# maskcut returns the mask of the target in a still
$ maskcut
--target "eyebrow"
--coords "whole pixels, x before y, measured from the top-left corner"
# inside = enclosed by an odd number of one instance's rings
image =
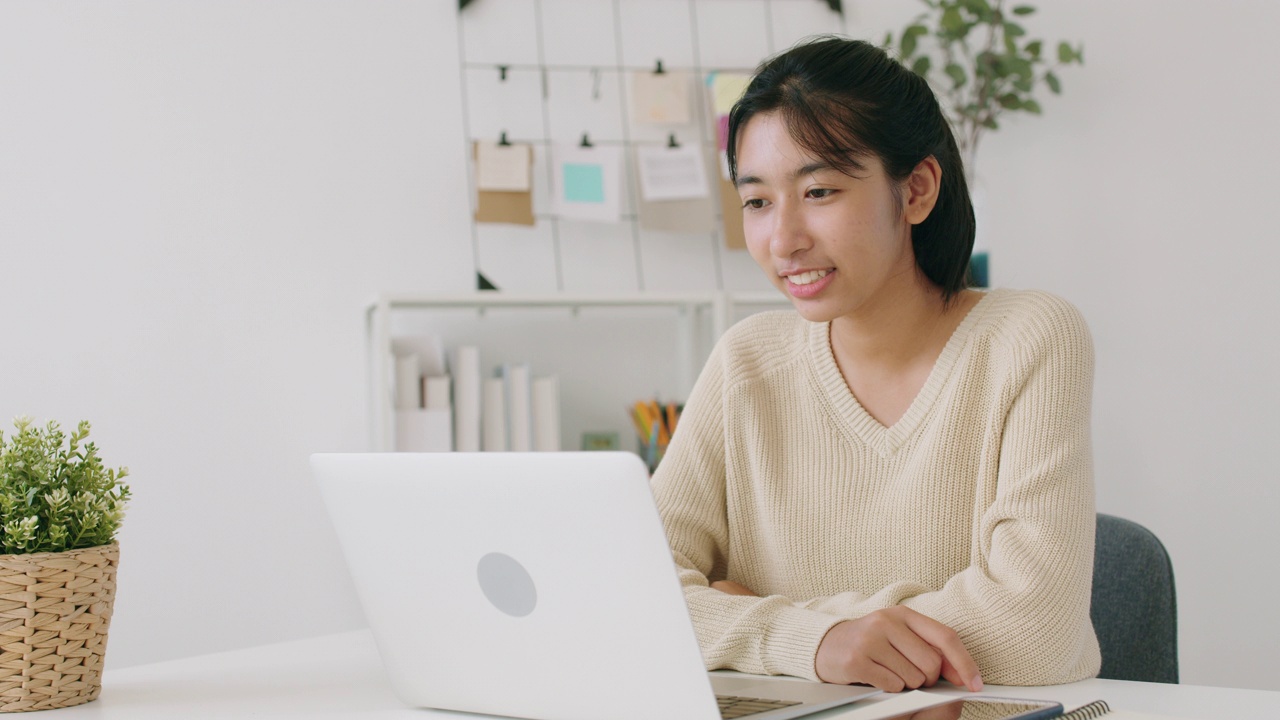
[[[805,176],[824,170],[837,170],[834,165],[825,161],[818,161],[801,167],[792,173],[789,179],[793,181]],[[758,176],[750,175],[739,177],[734,184],[735,188],[739,188],[745,185],[752,184],[764,184],[762,179]]]

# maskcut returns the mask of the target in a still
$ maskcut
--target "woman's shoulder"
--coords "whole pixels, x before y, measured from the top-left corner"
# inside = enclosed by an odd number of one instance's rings
[[[1034,352],[1048,347],[1063,346],[1092,352],[1092,342],[1086,318],[1076,306],[1060,296],[1040,290],[1023,290],[999,289],[990,291],[986,301],[987,307],[984,318],[987,331],[995,342],[1009,349]]]
[[[736,379],[758,375],[803,357],[812,325],[793,310],[778,310],[753,314],[735,324],[726,331],[718,343],[720,355],[728,376]]]

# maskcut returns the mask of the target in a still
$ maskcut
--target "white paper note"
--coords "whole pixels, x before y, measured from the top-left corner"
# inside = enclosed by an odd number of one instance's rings
[[[690,84],[689,77],[686,73],[670,72],[659,73],[645,72],[633,74],[631,86],[635,121],[644,124],[666,124],[685,125],[691,121],[690,104]]]
[[[483,191],[529,191],[531,186],[531,170],[532,148],[525,144],[500,145],[493,142],[477,142],[477,189]]]
[[[675,200],[704,198],[709,196],[708,182],[701,148],[696,146],[683,146],[674,148],[657,146],[644,146],[637,148],[638,167],[642,196],[645,201]]]
[[[594,147],[586,148],[570,145],[561,145],[555,147],[553,156],[554,184],[553,211],[562,218],[604,222],[617,222],[620,218],[621,196],[621,150],[616,147]]]

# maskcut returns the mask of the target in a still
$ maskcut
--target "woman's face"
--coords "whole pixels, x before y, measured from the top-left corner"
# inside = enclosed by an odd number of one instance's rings
[[[743,204],[744,231],[748,251],[774,284],[789,296],[802,317],[817,323],[875,307],[875,300],[886,301],[899,283],[915,283],[917,273],[904,203],[895,196],[893,184],[876,157],[864,158],[865,171],[852,178],[796,145],[777,111],[752,116],[740,134],[737,151],[738,188]]]

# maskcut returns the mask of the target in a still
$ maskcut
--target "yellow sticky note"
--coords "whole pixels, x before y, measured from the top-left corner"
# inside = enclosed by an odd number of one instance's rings
[[[728,115],[733,106],[743,95],[752,78],[748,75],[729,73],[716,73],[713,77],[712,83],[713,103],[716,115]]]

